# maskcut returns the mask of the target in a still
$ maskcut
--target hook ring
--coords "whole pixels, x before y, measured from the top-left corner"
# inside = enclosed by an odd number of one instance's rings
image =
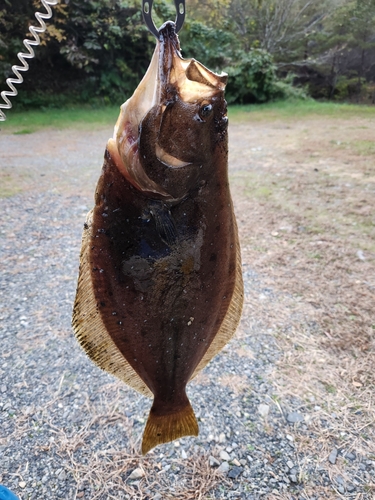
[[[144,20],[146,25],[151,33],[159,40],[159,31],[156,27],[152,18],[152,12],[153,0],[142,0],[142,11]],[[180,31],[184,23],[186,10],[185,5],[185,0],[173,0],[176,8],[176,17],[175,21],[176,29],[176,34]]]

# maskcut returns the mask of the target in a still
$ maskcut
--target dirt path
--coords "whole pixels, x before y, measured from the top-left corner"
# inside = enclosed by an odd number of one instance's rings
[[[201,437],[161,447],[144,459],[136,454],[150,403],[94,367],[80,351],[69,326],[78,262],[81,229],[86,211],[90,208],[109,130],[90,131],[41,131],[27,136],[0,135],[0,194],[9,196],[2,199],[0,302],[1,339],[2,343],[0,437],[0,482],[14,489],[21,498],[175,499],[341,498],[372,499],[375,494],[374,396],[375,272],[375,170],[374,123],[365,119],[350,121],[323,118],[283,122],[260,120],[232,124],[230,131],[230,171],[242,242],[246,296],[244,315],[237,336],[190,387],[190,395],[200,420]],[[140,477],[132,479],[131,471],[141,467]]]

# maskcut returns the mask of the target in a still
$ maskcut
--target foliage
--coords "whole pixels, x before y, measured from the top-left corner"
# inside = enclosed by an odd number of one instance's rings
[[[292,87],[292,77],[281,80],[277,77],[275,64],[272,57],[267,51],[260,49],[252,49],[247,53],[241,52],[236,59],[237,65],[226,69],[229,75],[227,90],[227,99],[229,103],[261,103],[276,99],[297,98],[306,98],[304,91]]]
[[[234,53],[235,49],[241,47],[236,37],[229,29],[221,29],[209,27],[201,21],[187,21],[180,36],[183,57],[195,57],[206,66],[215,71],[220,71],[227,65],[229,61],[235,61],[236,57]]]
[[[375,0],[188,0],[187,5],[187,18],[180,37],[184,57],[195,57],[208,67],[216,71],[226,70],[229,74],[228,99],[232,102],[264,102],[270,99],[302,95],[301,91],[292,88],[292,81],[306,85],[313,96],[328,98],[375,101]],[[142,77],[149,63],[154,47],[154,40],[144,25],[141,13],[141,0],[62,0],[53,8],[54,16],[47,22],[48,30],[42,37],[42,45],[37,48],[19,95],[14,104],[19,107],[66,106],[72,103],[120,104],[130,95]],[[3,81],[11,74],[11,65],[17,63],[16,53],[23,48],[22,42],[30,23],[36,24],[34,12],[45,10],[39,0],[2,0],[0,8],[0,74]],[[166,19],[174,19],[175,11],[173,0],[154,0],[154,22],[159,27]],[[297,78],[284,77],[293,73]]]
[[[251,49],[248,53],[242,52],[235,67],[228,68],[229,77],[227,91],[227,99],[229,103],[238,102],[242,104],[254,102],[264,102],[272,98],[272,92],[276,77],[275,68],[272,57],[269,53],[260,49]]]

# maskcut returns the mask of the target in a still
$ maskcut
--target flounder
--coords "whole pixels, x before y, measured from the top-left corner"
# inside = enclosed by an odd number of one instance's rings
[[[78,283],[73,315],[73,326],[77,339],[89,357],[101,368],[114,375],[143,394],[154,399],[143,435],[142,450],[144,454],[157,445],[188,435],[198,435],[198,423],[186,393],[186,385],[224,346],[233,335],[240,319],[243,299],[243,288],[239,242],[228,181],[227,165],[228,161],[227,112],[224,94],[227,76],[215,74],[194,59],[187,60],[182,58],[174,23],[169,21],[161,27],[157,44],[149,69],[131,98],[123,104],[113,137],[107,144],[102,172],[97,185],[94,208],[89,213],[84,226]]]

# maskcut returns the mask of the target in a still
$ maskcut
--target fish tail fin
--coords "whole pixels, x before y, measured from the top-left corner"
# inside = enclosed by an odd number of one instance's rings
[[[190,402],[187,402],[187,404],[182,410],[164,415],[158,415],[151,409],[146,426],[144,431],[142,445],[142,453],[143,455],[147,454],[150,450],[158,445],[166,443],[185,436],[198,436],[199,430],[197,420]]]

